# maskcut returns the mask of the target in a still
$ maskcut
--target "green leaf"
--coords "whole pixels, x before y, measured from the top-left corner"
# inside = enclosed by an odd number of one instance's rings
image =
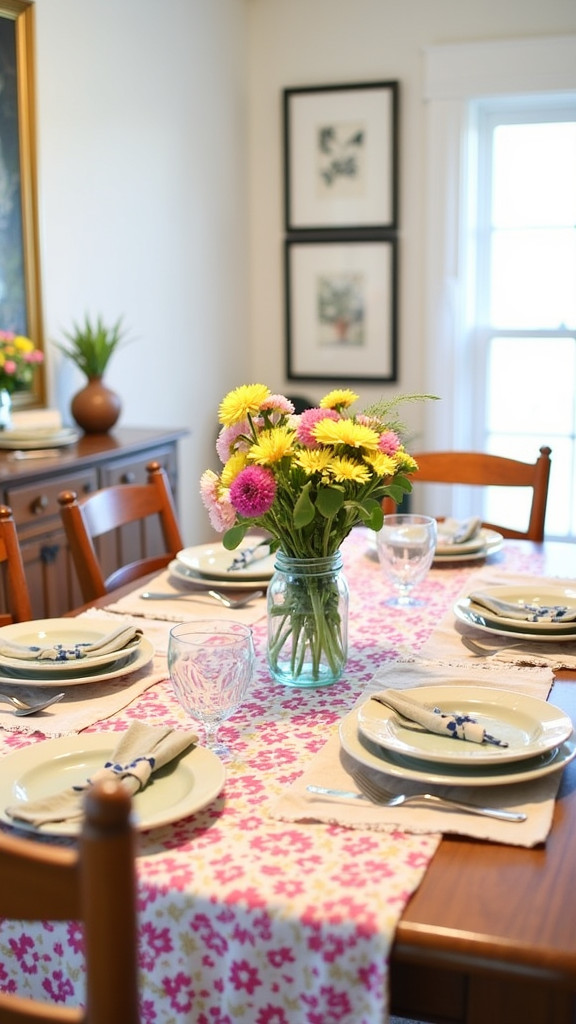
[[[311,481],[309,481],[302,490],[294,507],[293,516],[294,525],[298,530],[310,524],[313,520],[315,515],[315,508],[310,498]]]
[[[320,513],[326,518],[333,518],[340,510],[344,502],[344,495],[342,489],[327,487],[319,487],[317,493],[316,506]]]
[[[380,503],[373,499],[368,498],[363,503],[359,505],[359,514],[364,525],[376,531],[381,530],[383,523],[383,511]]]
[[[247,531],[249,524],[238,524],[230,529],[224,534],[222,542],[225,549],[230,551],[235,549],[242,541]]]

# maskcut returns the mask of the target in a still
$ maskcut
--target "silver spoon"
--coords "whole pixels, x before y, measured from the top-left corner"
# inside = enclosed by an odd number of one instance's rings
[[[32,704],[28,704],[16,697],[0,694],[0,701],[8,703],[14,708],[14,714],[20,717],[35,714],[56,703],[63,699],[65,694],[62,692],[48,699]]]
[[[217,591],[210,590],[202,593],[205,593],[219,601],[228,608],[233,609],[238,609],[248,605],[248,604],[264,595],[262,590],[252,592],[237,599],[232,599]],[[193,600],[202,595],[194,594],[186,594],[162,592],[153,592],[145,591],[139,596],[145,600]]]

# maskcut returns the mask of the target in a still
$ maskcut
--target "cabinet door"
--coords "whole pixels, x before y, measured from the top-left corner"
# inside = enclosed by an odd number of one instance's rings
[[[43,618],[60,617],[73,608],[79,607],[83,602],[82,596],[67,545],[65,535],[61,528],[56,528],[52,531],[47,531],[42,537],[35,537],[21,542],[22,555],[29,587],[33,618]]]
[[[157,517],[151,517],[141,523],[129,525],[99,538],[95,544],[105,577],[119,567],[140,559],[163,553],[165,549],[161,528]],[[147,477],[146,465],[151,461],[157,461],[166,470],[176,502],[176,481],[177,465],[175,447],[165,446],[136,458],[117,460],[101,467],[100,487],[139,483],[146,483]]]

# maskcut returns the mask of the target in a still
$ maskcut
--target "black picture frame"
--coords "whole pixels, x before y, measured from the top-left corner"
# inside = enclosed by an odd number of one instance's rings
[[[3,85],[0,124],[2,175],[7,185],[3,214],[0,218],[0,329],[29,337],[37,349],[44,351],[40,271],[37,182],[35,89],[34,4],[29,0],[0,0],[0,74]],[[13,392],[14,407],[22,407],[41,404],[45,396],[45,374],[43,365],[37,365],[31,389]]]
[[[286,375],[289,380],[360,382],[393,382],[397,380],[397,283],[397,237],[352,239],[325,237],[286,239],[284,256],[286,313]]]
[[[348,230],[357,233],[362,230],[396,230],[398,215],[398,121],[399,83],[395,81],[290,88],[283,90],[284,139],[285,229],[287,233],[311,231]]]

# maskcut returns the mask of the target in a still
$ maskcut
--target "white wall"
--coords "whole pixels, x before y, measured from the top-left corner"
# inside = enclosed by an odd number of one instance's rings
[[[363,403],[399,392],[427,391],[426,362],[424,261],[426,253],[426,112],[423,100],[423,48],[436,44],[574,33],[576,26],[575,0],[452,0],[249,0],[250,31],[249,102],[251,121],[250,151],[251,227],[252,232],[251,331],[254,364],[258,369],[258,377],[276,390],[303,391],[319,398],[328,387],[285,380],[282,257],[283,220],[282,179],[282,124],[281,91],[288,87],[397,79],[400,84],[400,220],[399,379],[397,385],[354,385]],[[421,448],[426,445],[424,407],[405,406],[405,418]],[[428,417],[439,415],[441,402],[428,405]]]
[[[181,444],[181,514],[188,543],[210,538],[210,529],[198,496],[198,479],[204,467],[212,463],[218,401],[230,387],[257,379],[277,390],[297,390],[285,381],[282,258],[282,152],[281,91],[288,86],[396,79],[401,85],[400,380],[387,393],[424,389],[423,270],[426,166],[422,90],[422,47],[434,43],[576,32],[575,0],[322,0],[82,0],[36,0],[40,229],[46,338],[55,339],[87,310],[113,321],[121,314],[135,341],[113,358],[106,380],[123,397],[122,425],[184,426],[194,435]],[[83,380],[52,348],[48,363],[50,402],[67,415],[70,399]],[[362,401],[378,396],[380,388],[360,386]],[[326,388],[297,386],[317,398]],[[422,428],[415,408],[414,430]]]
[[[224,391],[244,374],[247,340],[247,283],[245,10],[243,0],[97,0],[36,0],[40,228],[46,338],[63,340],[61,332],[88,311],[112,322],[121,314],[134,341],[112,358],[105,381],[123,397],[122,425],[187,427],[193,436],[180,445],[181,516],[189,543],[210,533],[198,495],[198,477],[213,455],[217,405]],[[83,383],[83,377],[47,343],[51,402],[67,416],[70,398]]]

